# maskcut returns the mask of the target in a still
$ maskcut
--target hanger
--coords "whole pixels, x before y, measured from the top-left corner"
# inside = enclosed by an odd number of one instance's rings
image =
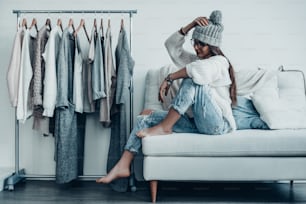
[[[27,30],[27,22],[26,18],[23,18],[22,23],[22,27],[25,27]]]
[[[124,28],[124,21],[125,20],[121,19],[120,30],[121,32]]]
[[[93,25],[94,27],[94,31],[93,31],[94,33],[95,39],[98,33],[97,26],[97,22],[95,17]]]
[[[110,19],[108,19],[108,28],[110,28]]]
[[[74,33],[75,31],[75,27],[74,26],[73,19],[71,17],[69,20],[68,27],[72,27],[73,31]]]
[[[95,29],[97,29],[97,25],[96,18],[94,20],[94,25]]]
[[[86,31],[85,21],[83,20],[84,21],[83,26],[82,26],[85,32],[86,36],[89,42],[90,40],[87,30]]]
[[[94,32],[94,36],[98,35],[97,34],[97,25],[96,18],[94,18],[93,27],[94,31],[92,32]]]
[[[88,35],[88,33],[85,26],[85,20],[83,19],[81,19],[79,27],[74,31],[74,35],[76,36],[78,31],[82,28],[84,29],[86,36],[87,38],[89,42],[90,40],[90,39]]]
[[[82,27],[84,23],[84,19],[81,19],[80,24],[74,32],[74,36],[76,36],[78,32]]]
[[[29,29],[30,29],[34,26],[36,31],[38,32],[37,22],[36,18],[33,18],[32,21],[31,25]]]
[[[57,27],[58,25],[63,33],[63,31],[62,22],[60,18],[58,18],[57,23]]]
[[[50,27],[48,28],[51,30],[52,29],[51,26],[51,22],[50,18],[47,18],[46,21],[45,25]]]
[[[102,34],[102,36],[104,36],[103,23],[103,18],[101,18],[100,27]]]

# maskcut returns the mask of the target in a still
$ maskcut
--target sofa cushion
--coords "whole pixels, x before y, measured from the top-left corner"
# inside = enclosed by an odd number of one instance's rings
[[[228,134],[211,136],[213,135],[194,134],[188,133],[174,133],[170,135],[156,136],[151,136],[145,137],[142,141],[142,149],[144,155],[157,156],[176,156],[180,157],[185,156],[187,157],[192,156],[306,156],[306,129],[301,129],[293,130],[289,129],[281,130],[239,130]]]
[[[145,97],[144,108],[147,109],[168,110],[172,100],[175,96],[179,88],[181,81],[182,80],[176,80],[174,81],[169,89],[167,96],[164,96],[164,103],[162,103],[158,100],[159,90],[161,84],[169,73],[171,73],[177,71],[177,68],[174,66],[169,64],[161,67],[157,69],[150,69],[146,75],[145,93]]]
[[[305,84],[304,77],[302,72],[296,71],[283,71],[278,74],[278,76],[273,78],[266,83],[264,87],[255,92],[252,98],[253,103],[260,115],[262,120],[266,122],[270,129],[275,129],[298,128],[306,128],[306,107]]]

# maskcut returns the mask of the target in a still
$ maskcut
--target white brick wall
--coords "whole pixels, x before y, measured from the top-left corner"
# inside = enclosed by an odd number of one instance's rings
[[[9,103],[6,85],[6,73],[16,27],[16,16],[12,14],[12,9],[137,9],[138,13],[133,16],[133,23],[132,52],[135,60],[134,79],[135,92],[134,97],[134,116],[141,112],[143,101],[142,97],[144,90],[144,76],[149,68],[158,68],[163,65],[171,63],[164,46],[165,39],[176,30],[185,25],[198,16],[208,16],[212,10],[217,9],[223,11],[224,32],[222,49],[236,69],[259,67],[274,68],[282,64],[288,69],[301,69],[306,71],[306,1],[302,0],[193,0],[186,1],[172,0],[149,0],[145,1],[137,0],[89,0],[85,1],[79,0],[71,0],[63,1],[59,0],[45,1],[33,0],[29,1],[7,0],[0,0],[0,25],[1,29],[0,36],[0,59],[2,67],[0,71],[1,83],[0,93],[2,97],[0,108],[1,117],[0,130],[0,166],[14,166],[14,112]],[[45,138],[31,130],[31,121],[20,127],[21,147],[21,166],[26,168],[28,173],[45,174],[53,174],[55,165],[53,158],[54,141],[52,137]],[[109,138],[109,130],[103,129],[95,122],[94,117],[90,117],[87,130],[85,152],[85,174],[104,174]],[[119,28],[119,19],[124,16],[102,15],[104,19],[111,18],[113,33],[113,44],[115,47],[117,40],[117,32]],[[87,29],[90,33],[93,18],[96,15],[74,15],[75,25],[79,25],[79,19],[85,16]],[[56,15],[35,15],[38,20],[38,27],[43,24],[46,17],[57,19]],[[61,16],[65,25],[71,16],[62,14]],[[29,25],[34,15],[27,15]]]

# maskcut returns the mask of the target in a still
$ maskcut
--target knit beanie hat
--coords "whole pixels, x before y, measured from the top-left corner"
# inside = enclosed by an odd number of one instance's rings
[[[222,20],[222,15],[221,11],[217,10],[216,10],[212,12],[209,18],[209,24],[206,26],[196,26],[193,33],[192,38],[208,44],[212,46],[220,47],[222,39],[222,36],[223,26],[221,22]]]

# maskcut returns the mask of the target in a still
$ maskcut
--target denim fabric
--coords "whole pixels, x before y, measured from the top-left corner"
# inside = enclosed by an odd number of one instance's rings
[[[237,127],[237,129],[269,129],[269,128],[265,122],[260,119],[260,115],[259,114],[255,108],[251,100],[241,96],[237,96],[237,105],[232,108],[233,114]]]
[[[172,108],[178,111],[181,115],[185,113],[190,106],[192,106],[192,110],[195,124],[199,132],[199,133],[206,134],[214,135],[227,133],[231,130],[230,126],[227,120],[223,116],[221,110],[215,102],[211,94],[211,90],[209,85],[199,85],[194,83],[192,79],[188,78],[189,79],[184,79],[178,92],[178,93],[172,103]]]
[[[221,110],[216,106],[211,96],[210,90],[209,86],[203,86],[195,84],[191,79],[184,79],[178,92],[176,96],[173,101],[172,106],[175,110],[181,114],[180,118],[173,127],[172,131],[179,133],[198,133],[214,135],[228,133],[231,129],[228,122],[223,118]],[[136,133],[140,130],[151,127],[158,124],[165,118],[168,113],[167,111],[155,111],[149,115],[141,115],[137,117],[136,125],[132,131],[125,147],[125,149],[131,152],[138,153],[141,147],[141,139],[136,136]],[[192,107],[194,118],[189,118],[185,113],[190,106]]]
[[[136,126],[133,129],[128,139],[125,149],[131,152],[138,153],[141,147],[141,138],[137,137],[136,133],[140,130],[154,126],[160,123],[166,116],[168,112],[169,111],[158,110],[153,112],[149,115],[141,115],[137,116]],[[193,121],[194,120],[189,118],[185,115],[182,115],[181,117],[176,123],[173,127],[173,132],[183,133],[182,132],[198,133],[198,131]]]

